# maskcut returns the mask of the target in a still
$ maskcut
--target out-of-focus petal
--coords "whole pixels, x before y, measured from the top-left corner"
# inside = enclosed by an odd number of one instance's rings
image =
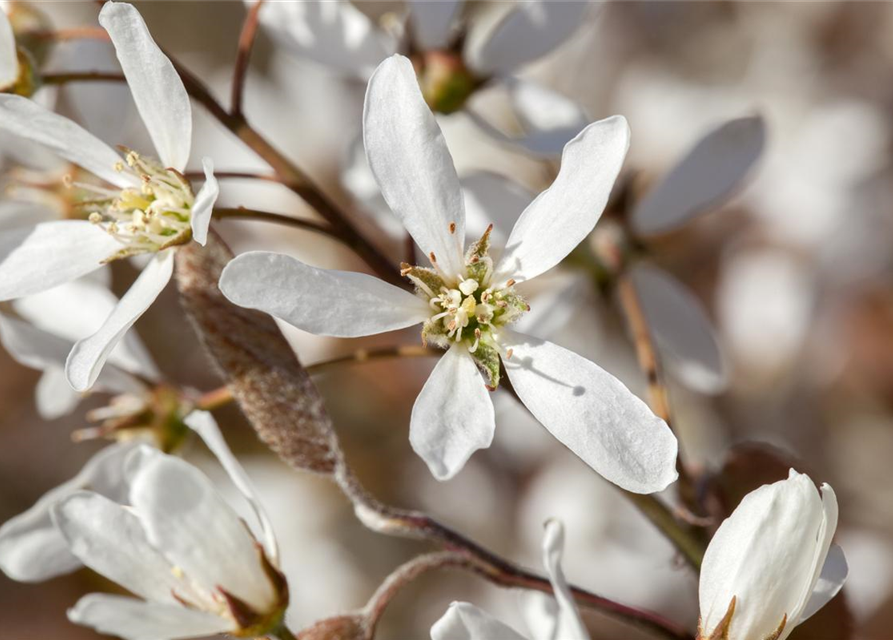
[[[514,351],[504,364],[515,391],[528,409],[555,437],[591,467],[610,481],[627,490],[638,493],[651,493],[662,490],[676,479],[677,441],[667,425],[616,378],[585,358],[549,342],[507,331],[502,345]]]
[[[565,578],[561,565],[564,548],[564,531],[562,526],[557,520],[551,520],[546,523],[543,544],[543,560],[550,579],[558,606],[558,614],[555,631],[551,637],[555,640],[589,640],[589,636],[581,619],[572,594]]]
[[[69,119],[55,113],[22,96],[7,94],[2,94],[0,98],[0,129],[45,146],[63,158],[83,168],[106,181],[121,188],[137,185],[137,179],[129,173],[115,170],[122,161],[121,157],[106,144]]]
[[[427,256],[434,254],[438,265],[447,275],[456,276],[464,272],[465,212],[457,174],[440,128],[422,96],[412,63],[404,56],[393,56],[379,65],[369,82],[364,109],[364,141],[369,164],[388,205]]]
[[[453,602],[445,613],[431,628],[431,640],[527,640],[511,628],[475,606],[464,602]]]
[[[465,56],[468,66],[481,75],[496,75],[508,73],[533,60],[542,57],[567,40],[582,23],[589,6],[588,2],[562,2],[547,0],[531,0],[516,4],[496,25],[471,30],[466,41]]]
[[[125,640],[177,640],[218,634],[233,630],[234,625],[231,621],[215,615],[177,605],[143,601],[125,596],[102,594],[90,594],[81,598],[68,613],[69,620],[77,624],[92,627],[101,633],[119,637]]]
[[[199,244],[204,246],[207,240],[208,231],[215,203],[219,194],[219,185],[213,173],[214,169],[213,164],[210,158],[203,158],[202,162],[205,175],[205,181],[195,198],[191,213],[191,225],[193,237]]]
[[[411,326],[425,321],[430,315],[430,309],[421,298],[369,275],[351,272],[317,269],[285,255],[259,251],[245,253],[235,258],[225,267],[219,282],[220,289],[231,302],[243,307],[261,310],[285,321],[300,329],[319,335],[341,337],[356,337],[381,333]]]
[[[801,623],[817,612],[836,596],[845,583],[848,573],[848,565],[842,549],[837,544],[832,544],[821,570],[819,579],[804,608],[800,618]]]
[[[62,367],[47,367],[43,372],[35,388],[35,401],[38,413],[43,420],[50,421],[71,413],[81,400],[81,394],[71,388],[67,381]]]
[[[559,173],[550,188],[540,194],[521,215],[511,233],[503,255],[495,270],[493,281],[498,284],[512,278],[519,282],[528,280],[552,268],[572,251],[593,229],[607,202],[629,146],[630,133],[626,120],[620,116],[613,116],[590,125],[565,147]]]
[[[464,3],[463,0],[409,0],[409,17],[412,28],[412,34],[419,48],[423,51],[441,49],[448,45],[452,34],[452,27]]]
[[[260,22],[285,47],[302,56],[346,74],[361,78],[368,77],[380,61],[395,52],[397,44],[390,36],[377,28],[367,16],[346,0],[310,0],[299,2],[266,2],[260,12]]]
[[[494,409],[477,366],[464,344],[451,347],[439,360],[413,406],[410,429],[410,441],[414,450],[426,463],[437,480],[448,480],[460,471],[474,451],[491,445],[495,429]]]
[[[0,89],[4,89],[10,87],[15,84],[19,76],[19,67],[17,51],[17,47],[13,30],[5,10],[0,9],[0,44]]]
[[[725,388],[727,376],[721,351],[716,339],[712,324],[698,299],[672,276],[660,269],[643,264],[637,264],[630,270],[630,276],[636,289],[642,309],[659,348],[667,357],[667,364],[688,386],[705,393],[719,393]]]
[[[181,79],[171,62],[154,41],[141,15],[133,5],[119,2],[108,2],[103,5],[98,21],[109,33],[138,110],[162,162],[167,166],[183,172],[190,155],[192,133],[192,116],[189,98]]]
[[[738,187],[763,150],[766,134],[764,121],[759,115],[729,121],[709,133],[697,143],[669,173],[641,200],[633,211],[631,221],[636,231],[643,235],[664,233],[680,227],[699,214],[718,204]]]
[[[82,391],[89,389],[96,381],[110,353],[130,328],[154,301],[168,283],[173,273],[173,249],[168,249],[157,254],[132,285],[102,326],[92,335],[76,343],[66,363],[66,374],[73,388]]]
[[[498,260],[498,253],[521,214],[533,200],[534,195],[515,182],[497,174],[485,171],[477,171],[461,178],[460,182],[465,204],[467,233],[472,238],[479,238],[490,224],[495,225],[491,234],[491,258]]]

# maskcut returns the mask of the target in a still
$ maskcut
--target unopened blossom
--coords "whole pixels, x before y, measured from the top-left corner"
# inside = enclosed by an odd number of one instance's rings
[[[192,121],[188,95],[173,65],[154,42],[138,12],[129,4],[109,2],[103,6],[99,19],[110,36],[140,114],[156,147],[158,158],[127,150],[123,157],[75,123],[17,95],[0,95],[0,128],[47,147],[66,160],[93,174],[103,183],[83,181],[71,185],[87,194],[81,204],[85,220],[52,221],[21,229],[17,236],[4,235],[0,268],[0,299],[6,300],[34,294],[90,273],[109,261],[139,255],[151,256],[144,270],[96,332],[76,343],[66,363],[66,376],[74,389],[84,391],[93,385],[114,346],[161,292],[172,276],[174,249],[192,240],[204,244],[218,189],[210,160],[203,159],[206,182],[196,195],[183,174],[191,149]]]
[[[796,626],[811,616],[835,596],[842,586],[847,574],[847,566],[841,549],[832,543],[838,520],[838,507],[835,493],[828,484],[822,485],[821,495],[809,477],[791,469],[788,479],[760,487],[746,496],[728,519],[724,521],[711,541],[703,560],[699,589],[700,611],[699,638],[706,640],[785,640]]]
[[[448,479],[458,472],[475,450],[490,446],[495,428],[493,407],[486,389],[498,387],[502,361],[516,393],[534,416],[557,438],[600,474],[628,490],[647,493],[662,489],[675,479],[676,440],[664,422],[613,376],[587,360],[552,343],[517,333],[510,327],[528,311],[528,304],[517,286],[553,268],[591,232],[604,207],[628,147],[629,130],[623,117],[614,117],[592,124],[566,147],[558,177],[520,216],[499,256],[495,258],[488,231],[465,247],[466,219],[456,171],[436,121],[423,100],[410,61],[396,55],[384,62],[370,80],[364,117],[365,146],[371,166],[386,201],[428,258],[430,266],[402,265],[402,273],[415,285],[415,295],[366,274],[316,269],[285,255],[256,251],[239,256],[224,269],[219,288],[233,303],[267,312],[313,334],[341,337],[357,337],[421,325],[423,342],[446,350],[413,406],[409,442],[438,479]]]
[[[554,594],[554,598],[534,594],[524,612],[530,634],[525,636],[474,605],[464,602],[453,602],[447,611],[431,628],[431,640],[438,640],[527,640],[589,640],[589,636],[574,602],[573,596],[565,578],[561,565],[564,546],[564,533],[562,525],[558,521],[550,520],[546,524],[543,542],[543,560]]]

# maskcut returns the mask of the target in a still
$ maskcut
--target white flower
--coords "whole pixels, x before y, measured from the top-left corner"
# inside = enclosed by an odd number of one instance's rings
[[[95,333],[74,346],[66,366],[66,376],[76,391],[91,388],[112,348],[155,299],[173,275],[173,248],[192,239],[204,244],[218,189],[210,160],[203,159],[206,181],[197,196],[182,175],[190,152],[192,126],[190,100],[174,67],[153,41],[140,15],[131,5],[111,2],[104,4],[99,20],[109,33],[140,114],[159,154],[160,161],[129,151],[123,160],[115,151],[76,124],[20,96],[0,95],[0,128],[39,143],[112,185],[108,187],[79,183],[75,185],[91,194],[82,205],[90,220],[68,220],[48,222],[20,229],[18,235],[5,234],[0,249],[0,299],[5,300],[34,294],[85,275],[110,260],[140,254],[155,254],[133,285]]]
[[[700,637],[734,640],[785,640],[796,626],[820,609],[839,591],[846,577],[847,567],[842,551],[831,542],[837,526],[838,510],[836,497],[831,487],[823,484],[820,496],[810,478],[791,469],[789,479],[764,486],[748,494],[727,520],[719,527],[705,554],[700,577]]]
[[[12,26],[5,10],[0,8],[0,91],[5,91],[11,89],[16,83],[20,74],[20,70],[17,47]]]
[[[477,369],[482,368],[491,387],[498,385],[500,359],[504,362],[513,387],[528,409],[551,433],[603,476],[630,491],[651,492],[663,489],[675,479],[676,440],[664,422],[657,417],[617,379],[584,358],[551,343],[514,332],[507,326],[526,312],[528,306],[514,287],[554,267],[590,233],[603,209],[628,147],[629,129],[621,116],[592,124],[566,147],[559,176],[520,216],[497,263],[489,256],[489,233],[464,250],[466,220],[456,172],[436,121],[422,99],[410,61],[397,55],[383,63],[370,80],[364,119],[365,140],[369,161],[386,201],[431,261],[432,268],[404,266],[403,272],[417,286],[417,296],[365,274],[316,269],[284,255],[256,251],[239,256],[225,268],[219,285],[227,298],[242,306],[263,310],[313,334],[341,337],[359,337],[423,324],[423,339],[446,349],[414,405],[410,429],[410,442],[438,479],[448,479],[458,472],[474,451],[490,445],[495,427],[493,408]]]
[[[530,640],[589,640],[589,636],[576,608],[572,594],[565,579],[561,566],[564,543],[563,527],[558,521],[550,520],[546,524],[543,542],[543,559],[554,593],[554,598],[532,593],[533,598],[524,611],[531,633]],[[431,628],[431,640],[525,640],[525,636],[473,605],[463,602],[453,602],[447,611]]]
[[[281,624],[287,601],[287,588],[278,567],[278,549],[269,521],[245,473],[227,447],[209,413],[194,412],[185,420],[203,438],[258,517],[260,543],[214,488],[210,480],[190,464],[144,445],[117,444],[100,451],[76,478],[49,493],[29,511],[6,523],[0,530],[0,567],[12,578],[31,581],[42,580],[85,565],[133,592],[140,599],[93,593],[82,598],[69,613],[70,620],[128,640],[159,640],[225,633],[259,636]]]
[[[95,332],[119,301],[107,288],[108,269],[101,269],[84,278],[63,284],[43,292],[15,300],[11,305],[18,318],[0,313],[0,341],[14,359],[21,364],[44,372],[36,387],[37,410],[44,419],[54,419],[71,412],[84,396],[71,388],[64,376],[65,362],[77,339]],[[145,381],[158,382],[160,375],[147,350],[135,332],[128,332],[112,351],[105,366],[92,389],[139,398],[151,391]]]

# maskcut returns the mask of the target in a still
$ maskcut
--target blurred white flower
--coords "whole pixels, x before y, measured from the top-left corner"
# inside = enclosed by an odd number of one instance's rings
[[[110,188],[78,183],[78,187],[91,194],[83,204],[91,220],[63,220],[22,227],[17,234],[5,234],[0,252],[4,256],[0,271],[0,299],[6,300],[37,293],[92,272],[108,260],[140,254],[155,254],[136,281],[95,334],[76,343],[66,365],[66,376],[75,390],[84,391],[94,384],[110,351],[159,294],[170,279],[173,269],[173,248],[192,239],[204,244],[218,190],[211,162],[203,160],[207,181],[196,196],[182,174],[190,152],[192,123],[190,101],[174,67],[156,45],[138,12],[131,5],[111,2],[104,5],[99,20],[109,33],[140,113],[163,163],[129,151],[125,163],[113,149],[74,123],[20,96],[0,95],[0,128],[44,145],[114,187]]]
[[[0,341],[12,357],[21,364],[44,372],[36,388],[37,410],[44,419],[54,419],[71,412],[83,397],[82,393],[73,390],[64,377],[64,368],[67,357],[77,340],[96,331],[118,302],[107,286],[108,269],[101,269],[83,278],[63,284],[43,292],[15,300],[11,305],[17,317],[0,313]],[[151,390],[146,382],[157,382],[161,379],[157,368],[137,334],[131,330],[114,348],[96,382],[92,390],[141,398]]]
[[[530,594],[532,601],[523,609],[530,632],[530,640],[589,640],[589,636],[578,612],[561,566],[564,544],[564,533],[562,525],[557,521],[551,520],[546,523],[543,541],[543,559],[554,593],[554,598],[539,594]],[[473,605],[465,602],[453,602],[447,611],[431,628],[431,640],[524,640],[525,636]]]
[[[366,151],[385,199],[430,260],[433,269],[404,265],[403,272],[416,285],[418,296],[364,274],[320,270],[278,253],[252,252],[237,257],[223,272],[219,287],[230,300],[242,306],[259,309],[314,334],[353,338],[423,324],[423,339],[447,349],[415,403],[410,428],[410,442],[438,479],[448,479],[458,472],[474,451],[490,445],[495,427],[493,407],[476,368],[481,367],[491,387],[498,385],[501,360],[516,392],[531,412],[551,433],[603,476],[631,491],[650,492],[662,489],[675,479],[676,441],[669,428],[617,379],[589,361],[552,343],[515,333],[506,327],[529,308],[513,287],[553,268],[590,233],[604,208],[628,146],[629,130],[621,116],[594,123],[567,146],[558,178],[520,216],[497,263],[490,257],[488,232],[463,255],[466,221],[458,178],[438,125],[422,98],[409,60],[396,56],[382,63],[370,81],[364,123]]]
[[[832,543],[838,520],[838,507],[835,494],[829,485],[823,484],[820,495],[810,478],[791,469],[788,479],[761,487],[746,496],[728,519],[723,522],[710,542],[703,561],[699,588],[700,614],[699,637],[735,640],[785,640],[796,626],[811,616],[837,594],[846,578],[847,566],[841,549]]]
[[[0,91],[5,91],[11,89],[18,79],[20,72],[17,47],[12,26],[5,10],[0,9]]]

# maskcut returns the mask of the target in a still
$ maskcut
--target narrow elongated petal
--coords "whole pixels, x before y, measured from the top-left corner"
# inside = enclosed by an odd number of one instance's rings
[[[581,619],[572,594],[565,578],[561,565],[564,548],[564,531],[562,526],[558,521],[550,520],[546,524],[543,542],[543,560],[550,579],[559,609],[555,635],[551,637],[572,640],[589,640],[589,636]]]
[[[257,518],[263,534],[263,544],[268,557],[277,565],[279,556],[278,546],[270,519],[260,500],[257,492],[244,469],[232,452],[224,439],[216,422],[211,414],[205,411],[193,411],[183,419],[185,423],[199,435],[224,468],[233,483],[245,498]]]
[[[53,521],[67,542],[70,550],[84,565],[143,598],[173,604],[177,602],[172,595],[180,584],[171,562],[149,542],[139,516],[121,505],[91,491],[79,491],[57,502],[51,510]]]
[[[108,288],[108,284],[90,276],[63,284],[41,293],[18,299],[12,304],[16,313],[38,328],[70,341],[71,346],[80,339],[92,334],[102,325],[120,301]],[[125,371],[156,381],[160,376],[158,369],[136,332],[128,332],[109,356],[109,363]],[[108,268],[90,274],[108,273]]]
[[[344,74],[365,79],[372,73],[378,63],[396,50],[397,42],[377,27],[368,17],[347,0],[310,0],[305,2],[270,2],[265,4],[260,12],[260,22],[285,47],[304,57],[330,67]]]
[[[491,235],[491,258],[497,259],[496,250],[505,244],[505,240],[522,212],[533,201],[533,195],[518,184],[500,175],[484,171],[479,171],[465,176],[460,180],[465,204],[467,232],[470,237],[479,238],[490,224],[494,225]]]
[[[545,55],[564,42],[582,24],[584,15],[589,7],[589,2],[557,2],[549,0],[533,0],[519,3],[492,28],[485,31],[472,30],[466,43],[465,56],[467,64],[480,75],[498,75],[510,72],[529,62]]]
[[[834,598],[843,586],[848,574],[848,566],[842,549],[837,544],[832,544],[821,570],[820,576],[812,593],[800,616],[800,622],[807,620]]]
[[[643,264],[636,264],[630,272],[643,311],[661,352],[667,356],[667,364],[688,386],[705,393],[718,393],[725,387],[727,376],[721,351],[716,339],[712,324],[698,299],[672,276],[660,269]]]
[[[531,412],[555,437],[605,478],[623,488],[636,493],[650,493],[662,490],[676,479],[677,442],[667,425],[616,378],[585,358],[549,342],[507,331],[503,345],[514,350],[511,358],[504,361],[507,373],[520,399]]]
[[[445,48],[449,43],[452,32],[452,27],[463,5],[463,0],[409,0],[409,15],[413,36],[418,47],[422,50],[433,50]]]
[[[141,466],[131,475],[130,501],[143,520],[150,542],[160,550],[191,579],[208,589],[222,588],[260,612],[269,612],[276,599],[272,585],[261,564],[258,550],[246,526],[217,492],[208,478],[197,469],[178,458],[159,454],[140,457]]]
[[[181,79],[168,58],[157,46],[137,9],[128,3],[107,2],[100,11],[99,22],[109,33],[138,110],[163,164],[179,171],[184,170],[190,154],[192,133],[192,116],[189,98]]]
[[[0,98],[0,129],[45,146],[63,158],[83,168],[106,181],[120,187],[132,186],[137,183],[136,178],[127,173],[120,172],[115,169],[122,161],[121,157],[106,144],[72,121],[49,110],[26,98],[17,95],[3,94]]]
[[[466,602],[453,602],[444,615],[431,627],[431,640],[526,640],[522,635],[484,611]]]
[[[202,162],[205,175],[205,182],[196,196],[191,213],[191,223],[193,238],[204,247],[207,240],[208,232],[214,206],[219,194],[219,185],[213,173],[214,169],[213,164],[210,158],[203,158]]]
[[[422,96],[411,61],[402,56],[392,56],[379,65],[369,82],[364,109],[364,143],[370,167],[389,206],[426,255],[434,254],[441,269],[453,277],[464,271],[465,212],[457,174],[440,128]]]
[[[300,329],[319,335],[341,337],[359,337],[403,328],[423,322],[431,314],[427,304],[418,297],[369,275],[350,272],[316,269],[288,256],[267,252],[248,252],[237,257],[224,268],[219,285],[222,292],[233,303],[243,307],[261,310],[285,321]]]
[[[450,348],[439,360],[413,406],[410,429],[410,441],[414,450],[426,463],[434,476],[439,480],[448,480],[461,470],[473,452],[491,445],[495,429],[494,409],[483,380],[465,345],[457,345]]]
[[[5,11],[0,11],[0,53],[0,89],[5,89],[15,84],[19,75],[19,68],[16,43],[14,33],[8,17]]]
[[[234,630],[232,622],[212,614],[177,605],[142,601],[131,597],[103,594],[90,594],[80,599],[73,608],[68,611],[68,617],[71,622],[93,628],[102,633],[128,640],[176,640],[213,635]]]
[[[73,390],[68,383],[62,367],[52,367],[44,370],[35,388],[35,402],[38,413],[43,420],[50,421],[71,413],[78,404],[82,398],[81,394]]]
[[[12,317],[0,315],[0,340],[10,355],[20,364],[42,371],[64,370],[65,363],[74,345],[74,341],[63,338]],[[145,391],[145,385],[131,374],[115,366],[105,368],[96,383],[99,388],[119,393],[130,393],[139,394]]]
[[[32,227],[20,227],[0,235],[0,300],[7,300],[38,293],[87,274],[101,267],[102,261],[120,249],[120,244],[111,236],[87,221],[67,220],[40,223]]]
[[[0,569],[12,579],[25,582],[37,582],[70,572],[80,567],[82,562],[69,551],[68,544],[52,521],[50,511],[53,505],[80,490],[88,488],[115,501],[122,500],[127,490],[123,475],[124,461],[134,447],[134,443],[117,443],[104,448],[94,455],[74,478],[47,493],[27,511],[9,520],[0,527]]]
[[[696,216],[718,204],[739,186],[750,169],[760,156],[764,147],[766,134],[764,121],[759,115],[729,121],[706,135],[682,159],[638,204],[632,214],[632,223],[638,234],[647,235],[664,233],[680,227]]]
[[[629,128],[623,116],[614,116],[590,125],[565,147],[558,175],[550,188],[540,194],[524,211],[513,229],[494,275],[494,282],[503,282],[510,277],[521,283],[552,268],[572,251],[593,229],[607,202],[629,146]]]
[[[825,519],[822,502],[815,487],[809,478],[792,470],[789,479],[761,487],[746,496],[728,519],[722,523],[707,549],[702,566],[699,590],[702,631],[709,635],[725,615],[733,598],[737,600],[729,640],[745,640],[769,637],[787,615],[788,622],[782,636],[786,637],[797,623],[798,610],[812,589],[820,534],[824,529]]]
[[[579,105],[559,93],[533,81],[513,78],[509,81],[512,103],[516,114],[526,130],[525,134],[515,139],[514,142],[521,145],[531,153],[544,157],[556,157],[560,155],[566,144],[579,134],[589,123],[590,119]]]
[[[96,381],[109,355],[127,331],[154,301],[170,280],[173,270],[173,249],[168,249],[158,254],[153,258],[127,292],[120,300],[115,309],[96,333],[76,343],[66,363],[66,374],[73,388],[82,391],[89,389]]]

